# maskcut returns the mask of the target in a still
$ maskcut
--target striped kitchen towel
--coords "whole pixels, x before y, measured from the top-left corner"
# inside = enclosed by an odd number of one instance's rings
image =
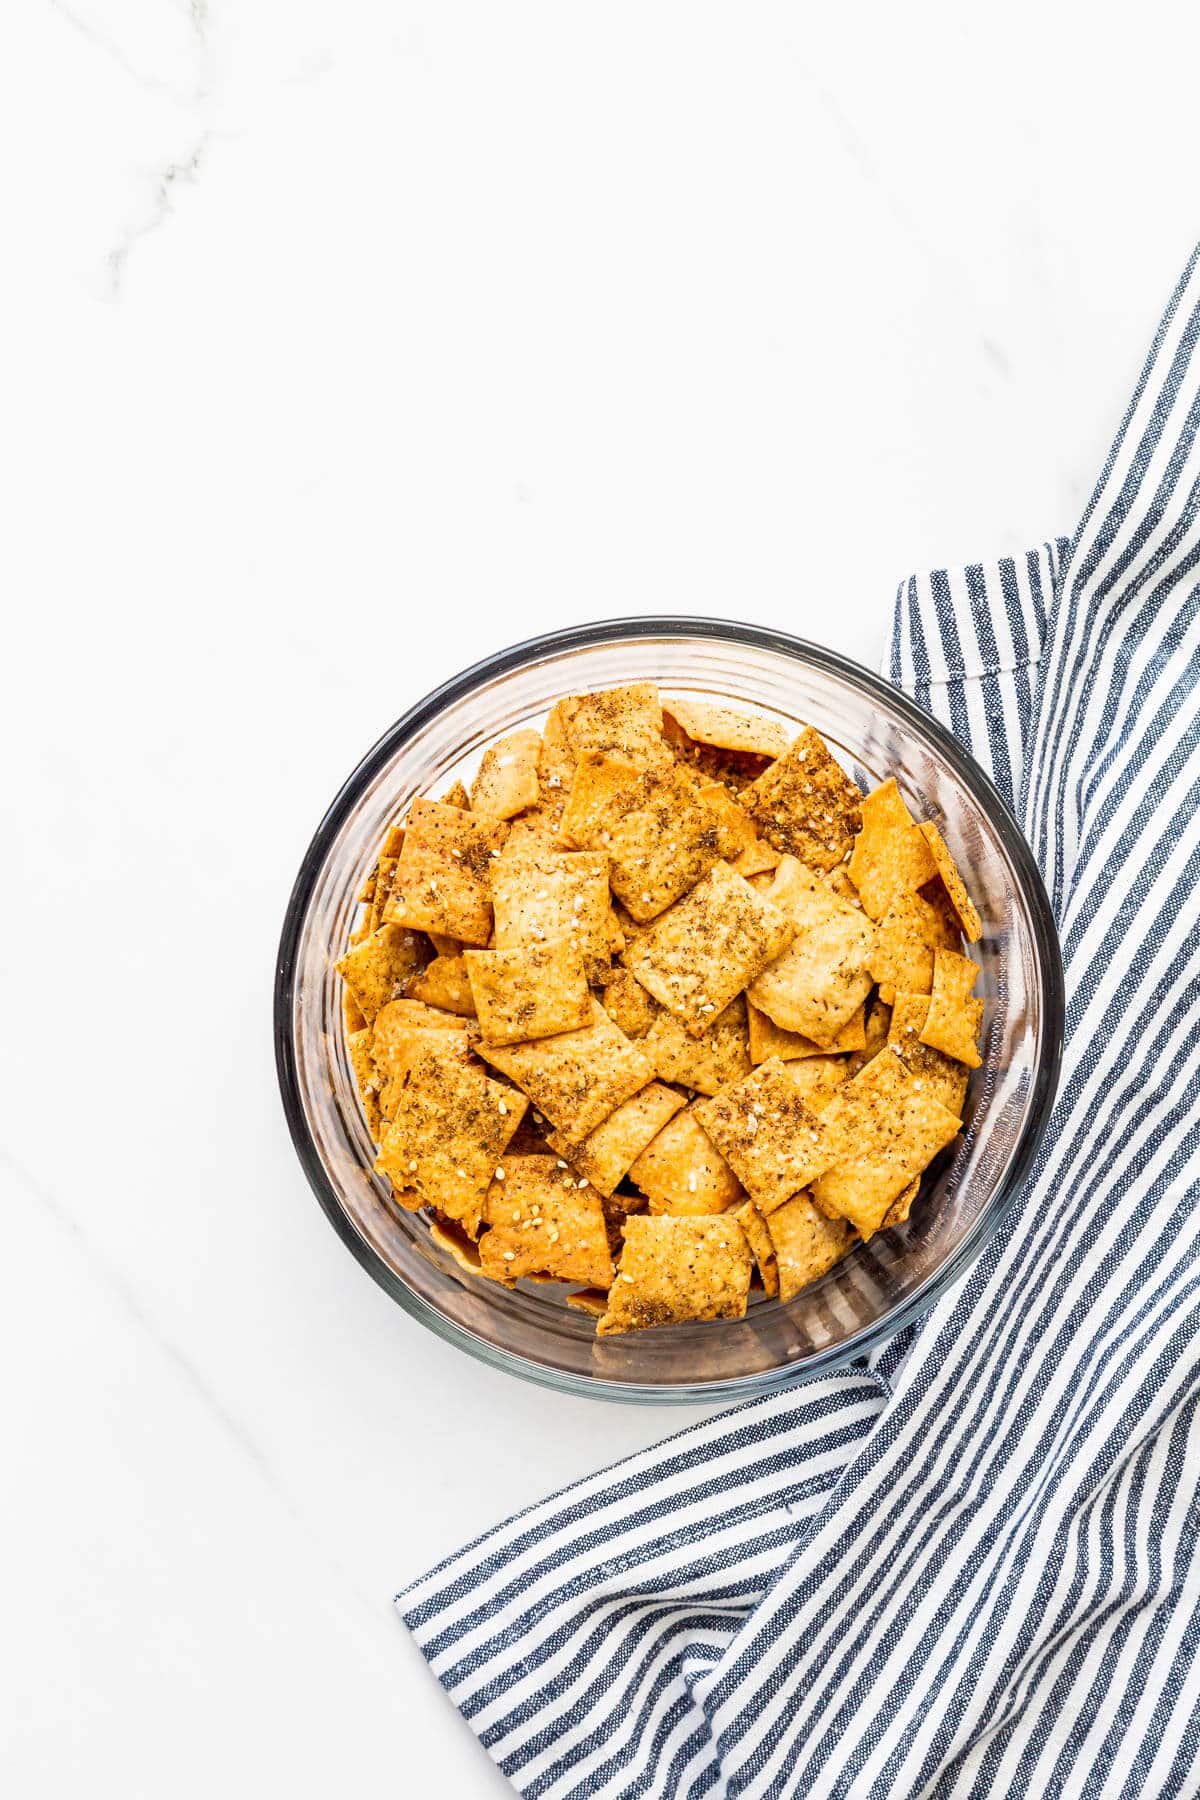
[[[439,1680],[512,1784],[526,1797],[873,1796],[1168,1796],[1200,1794],[1200,564],[1200,276],[1194,256],[1171,301],[1091,502],[1073,539],[1000,562],[911,580],[900,588],[887,671],[970,747],[1015,806],[1043,869],[1061,932],[1069,1005],[1061,1090],[1032,1177],[979,1263],[923,1320],[873,1358],[728,1412],[524,1512],[444,1562],[398,1597],[401,1614]]]

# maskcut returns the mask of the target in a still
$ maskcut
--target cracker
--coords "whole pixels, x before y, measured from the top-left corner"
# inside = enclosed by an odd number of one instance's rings
[[[474,1017],[476,1010],[468,977],[467,965],[461,954],[438,956],[410,980],[405,994],[410,998],[427,1003],[433,1007],[468,1017]]]
[[[469,796],[465,786],[461,779],[457,779],[452,785],[441,797],[441,804],[454,807],[461,810],[468,810],[470,805]]]
[[[358,1005],[366,1021],[370,1023],[385,1004],[402,993],[411,977],[429,961],[427,947],[415,932],[397,925],[385,924],[353,947],[336,963],[336,968]]]
[[[732,862],[759,843],[755,826],[749,815],[726,786],[717,780],[701,781],[696,791],[696,797],[704,807],[716,815],[720,856]]]
[[[436,1216],[430,1221],[429,1234],[431,1241],[468,1274],[479,1276],[482,1272],[480,1252],[477,1243],[463,1223],[443,1216]]]
[[[762,833],[779,850],[797,857],[819,870],[829,870],[845,858],[861,825],[861,796],[857,787],[832,756],[819,733],[807,726],[789,747],[743,794],[742,801]]]
[[[751,1063],[757,1065],[775,1056],[785,1061],[826,1056],[832,1053],[848,1053],[862,1049],[866,1043],[866,1001],[850,1017],[827,1046],[821,1046],[799,1033],[788,1031],[778,1026],[762,1011],[751,1003],[747,1003],[749,1052]]]
[[[372,1032],[368,1026],[346,1034],[346,1044],[368,1131],[375,1142],[379,1140],[382,1124],[382,1117],[379,1105],[379,1079],[371,1047]]]
[[[662,712],[656,685],[647,681],[573,697],[560,703],[567,742],[577,758],[589,751],[607,752],[644,768],[663,763],[670,757],[662,736]]]
[[[968,1085],[968,1070],[964,1065],[921,1041],[930,1007],[930,995],[896,994],[887,1041],[897,1052],[909,1073],[918,1081],[926,1085],[943,1106],[961,1118]]]
[[[577,944],[564,937],[508,950],[467,950],[463,958],[483,1036],[492,1044],[514,1043],[582,1029],[591,1022],[592,1006],[582,953]]]
[[[835,1092],[852,1075],[851,1060],[849,1056],[827,1055],[788,1061],[784,1066],[788,1077],[810,1109],[815,1112],[821,1112]]]
[[[470,807],[473,812],[505,820],[536,804],[539,798],[538,765],[541,738],[538,732],[527,729],[510,734],[485,750],[478,773],[470,788]]]
[[[881,1229],[890,1229],[906,1221],[910,1215],[911,1207],[920,1190],[921,1178],[917,1176],[902,1193],[892,1203],[881,1224]]]
[[[695,1320],[744,1317],[752,1263],[746,1236],[735,1218],[637,1217],[628,1221],[619,1271],[610,1291],[608,1309],[596,1326],[599,1336]]]
[[[582,849],[594,848],[605,843],[609,832],[624,814],[640,805],[647,792],[646,770],[624,759],[602,751],[587,751],[582,754],[575,765],[570,791],[566,799],[560,829],[562,842]]]
[[[604,1215],[599,1196],[589,1187],[581,1187],[549,1157],[504,1157],[484,1198],[483,1217],[489,1228],[479,1242],[483,1273],[502,1280],[537,1277],[607,1288],[614,1275]]]
[[[446,934],[433,931],[424,932],[436,956],[453,957],[460,955],[464,946],[462,940]]]
[[[671,1118],[633,1163],[628,1178],[649,1198],[651,1212],[694,1215],[722,1212],[742,1197],[741,1187],[733,1171],[704,1130],[693,1106]]]
[[[862,800],[862,825],[846,868],[859,894],[866,913],[876,921],[882,918],[895,894],[919,889],[937,873],[930,848],[908,810],[894,778],[890,778]]]
[[[390,895],[398,860],[397,856],[380,855],[371,885],[372,891],[366,914],[364,936],[376,930],[382,922],[387,901]]]
[[[688,1030],[698,1037],[735,996],[792,941],[795,925],[726,864],[720,861],[691,892],[672,906],[626,948],[626,965],[649,992],[683,1021]]]
[[[828,1047],[865,1001],[873,985],[867,962],[874,946],[874,928],[862,914],[838,898],[810,868],[787,856],[777,870],[767,898],[792,920],[797,933],[790,947],[749,985],[748,999],[783,1029],[801,1034],[822,1047]]]
[[[722,749],[744,752],[778,758],[787,750],[789,740],[787,729],[780,721],[761,715],[750,714],[723,704],[671,697],[662,708],[693,741]]]
[[[574,1142],[564,1133],[551,1131],[546,1139],[550,1146],[604,1199],[610,1198],[630,1167],[666,1124],[685,1104],[682,1096],[658,1082],[651,1082],[616,1109],[580,1142]]]
[[[893,1202],[958,1132],[961,1122],[913,1079],[895,1054],[886,1050],[875,1057],[857,1076],[840,1088],[821,1114],[821,1123],[836,1151],[835,1161],[813,1184],[813,1195],[821,1210],[847,1218],[865,1238],[880,1228]]]
[[[881,998],[890,1005],[896,992],[931,993],[933,983],[934,954],[937,949],[955,949],[959,940],[956,929],[950,925],[945,914],[918,893],[904,892],[894,895],[878,925],[876,940],[868,960],[868,968],[879,985]]]
[[[556,851],[546,847],[535,854],[524,848],[502,854],[493,865],[491,893],[495,917],[494,947],[502,951],[566,936],[576,938],[590,979],[599,980],[610,968],[607,860],[601,853]]]
[[[777,1259],[779,1299],[786,1303],[832,1268],[854,1245],[858,1235],[845,1220],[828,1220],[813,1204],[808,1193],[799,1193],[770,1215],[767,1225]]]
[[[486,945],[493,929],[490,896],[491,863],[503,844],[507,828],[502,821],[480,817],[444,803],[414,800],[385,916],[389,922],[442,932],[472,944]]]
[[[643,1040],[644,1049],[661,1080],[677,1083],[706,1095],[713,1095],[723,1086],[748,1074],[751,1066],[745,1001],[739,995],[719,1015],[715,1015],[701,1038],[693,1036],[674,1015],[659,1008]]]
[[[654,1078],[654,1068],[640,1048],[628,1039],[594,1000],[590,1025],[529,1043],[498,1045],[484,1041],[479,1044],[480,1055],[504,1072],[530,1097],[538,1111],[576,1142],[585,1137],[618,1106]]]
[[[647,1034],[661,1010],[654,1000],[629,971],[623,968],[614,968],[606,979],[603,990],[603,1006],[626,1036],[632,1039],[641,1038]]]
[[[380,1108],[384,1119],[389,1121],[393,1118],[401,1089],[408,1074],[427,1049],[445,1049],[465,1064],[471,1063],[471,1041],[465,1029],[465,1021],[457,1021],[460,1030],[448,1031],[433,1020],[413,1021],[394,1016],[388,1020],[386,1029],[381,1029],[380,1022],[391,1009],[378,1016],[372,1035],[371,1052],[376,1067]]]
[[[850,1054],[848,1061],[848,1072],[850,1079],[880,1052],[887,1042],[893,1008],[881,1000],[878,991],[867,1001],[864,1033],[865,1043],[861,1049]]]
[[[925,1024],[919,1035],[922,1043],[971,1068],[980,1067],[981,1061],[977,1046],[983,1019],[984,1003],[971,995],[980,971],[976,963],[956,952],[939,948],[934,954],[934,968],[931,997]]]
[[[957,916],[968,942],[978,942],[982,934],[982,922],[947,846],[936,825],[928,821],[920,824],[919,829],[925,840],[946,895]]]
[[[731,862],[735,870],[746,878],[771,873],[779,864],[781,853],[763,839],[756,836]]]
[[[608,1306],[608,1289],[586,1288],[566,1296],[566,1306],[584,1313],[596,1319],[602,1317]]]
[[[775,1059],[759,1067],[741,1081],[696,1104],[695,1115],[762,1213],[770,1213],[828,1167],[834,1158],[818,1114],[807,1105],[783,1062]]]
[[[421,1201],[458,1221],[472,1216],[481,1204],[501,1158],[525,1110],[526,1100],[463,1061],[446,1043],[427,1043],[399,1083],[394,1115],[383,1136],[376,1169],[417,1193]],[[456,1034],[429,1032],[428,1037],[445,1039]]]
[[[345,986],[342,998],[344,1026],[347,1033],[363,1029],[367,1022],[366,1017],[350,989]]]
[[[733,1215],[742,1227],[759,1272],[764,1292],[770,1297],[777,1297],[779,1292],[779,1272],[774,1244],[765,1218],[752,1201],[748,1201],[733,1210]]]
[[[692,797],[673,769],[649,782],[642,803],[606,828],[593,847],[604,847],[610,859],[610,885],[635,921],[641,924],[654,918],[695,886],[720,858],[722,834],[718,817],[711,807]]]

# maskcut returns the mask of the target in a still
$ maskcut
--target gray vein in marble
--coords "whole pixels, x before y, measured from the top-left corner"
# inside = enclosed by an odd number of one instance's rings
[[[106,257],[111,297],[117,298],[121,291],[129,259],[135,246],[144,238],[159,229],[175,213],[174,196],[180,184],[193,184],[203,164],[212,135],[207,129],[200,136],[190,153],[179,160],[167,164],[154,176],[151,206],[148,214],[141,223],[127,230]]]
[[[140,68],[130,60],[119,44],[74,11],[62,0],[48,0],[53,10],[87,42],[107,57],[126,75],[147,93],[189,104],[204,98],[208,90],[206,82],[199,82],[193,91],[185,91]],[[189,0],[193,27],[202,47],[207,45],[204,27],[207,21],[207,0]]]

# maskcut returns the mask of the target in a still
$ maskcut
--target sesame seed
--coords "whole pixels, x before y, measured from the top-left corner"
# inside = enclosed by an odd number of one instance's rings
[[[556,1159],[556,1166],[560,1169],[566,1169],[568,1166],[566,1162],[562,1159]]]
[[[512,1212],[512,1222],[516,1223],[520,1222],[521,1216],[519,1207]]]
[[[648,892],[643,892],[641,898],[642,904],[652,904],[652,895]]]
[[[494,1172],[495,1179],[502,1182],[505,1178],[505,1172],[502,1166],[497,1166]]]
[[[688,1178],[688,1188],[691,1193],[697,1191],[697,1176],[693,1171]]]
[[[508,1262],[515,1260],[515,1253],[507,1250],[503,1255],[504,1260]]]
[[[620,1279],[631,1285],[633,1284],[634,1278],[630,1275],[626,1273],[622,1273]]]
[[[408,1164],[408,1172],[412,1173],[417,1171],[418,1166],[417,1159],[411,1159]]]
[[[465,1170],[460,1168],[456,1170],[456,1176],[460,1179],[464,1180],[468,1178]]]
[[[551,775],[548,779],[547,785],[553,789],[561,788],[561,777],[557,775]]]
[[[497,1105],[499,1113],[506,1116],[508,1112],[508,1107],[506,1101],[503,1099],[499,1099]]]
[[[746,1120],[747,1128],[752,1134],[757,1131],[759,1121],[757,1115],[752,1112],[748,1112]]]
[[[532,1213],[536,1216],[541,1213],[541,1208],[540,1203],[534,1202],[531,1208]]]
[[[580,1178],[576,1185],[580,1189],[584,1189],[589,1186],[589,1182],[587,1178]]]
[[[557,1242],[559,1235],[558,1227],[551,1226],[548,1233],[549,1240],[552,1242]]]

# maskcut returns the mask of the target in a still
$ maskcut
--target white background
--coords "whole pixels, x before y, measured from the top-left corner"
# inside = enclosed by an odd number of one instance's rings
[[[274,944],[292,877],[315,820],[362,750],[423,691],[485,652],[541,629],[622,612],[697,611],[780,625],[876,662],[896,581],[911,568],[1012,550],[1074,526],[1196,228],[1195,33],[1183,8],[1015,8],[297,0],[8,0],[0,30],[4,232],[0,593],[3,597],[3,1201],[0,1787],[15,1795],[494,1794],[509,1791],[442,1698],[390,1609],[395,1587],[498,1516],[694,1417],[560,1399],[484,1369],[421,1331],[360,1272],[312,1202],[284,1132],[270,1057]]]

